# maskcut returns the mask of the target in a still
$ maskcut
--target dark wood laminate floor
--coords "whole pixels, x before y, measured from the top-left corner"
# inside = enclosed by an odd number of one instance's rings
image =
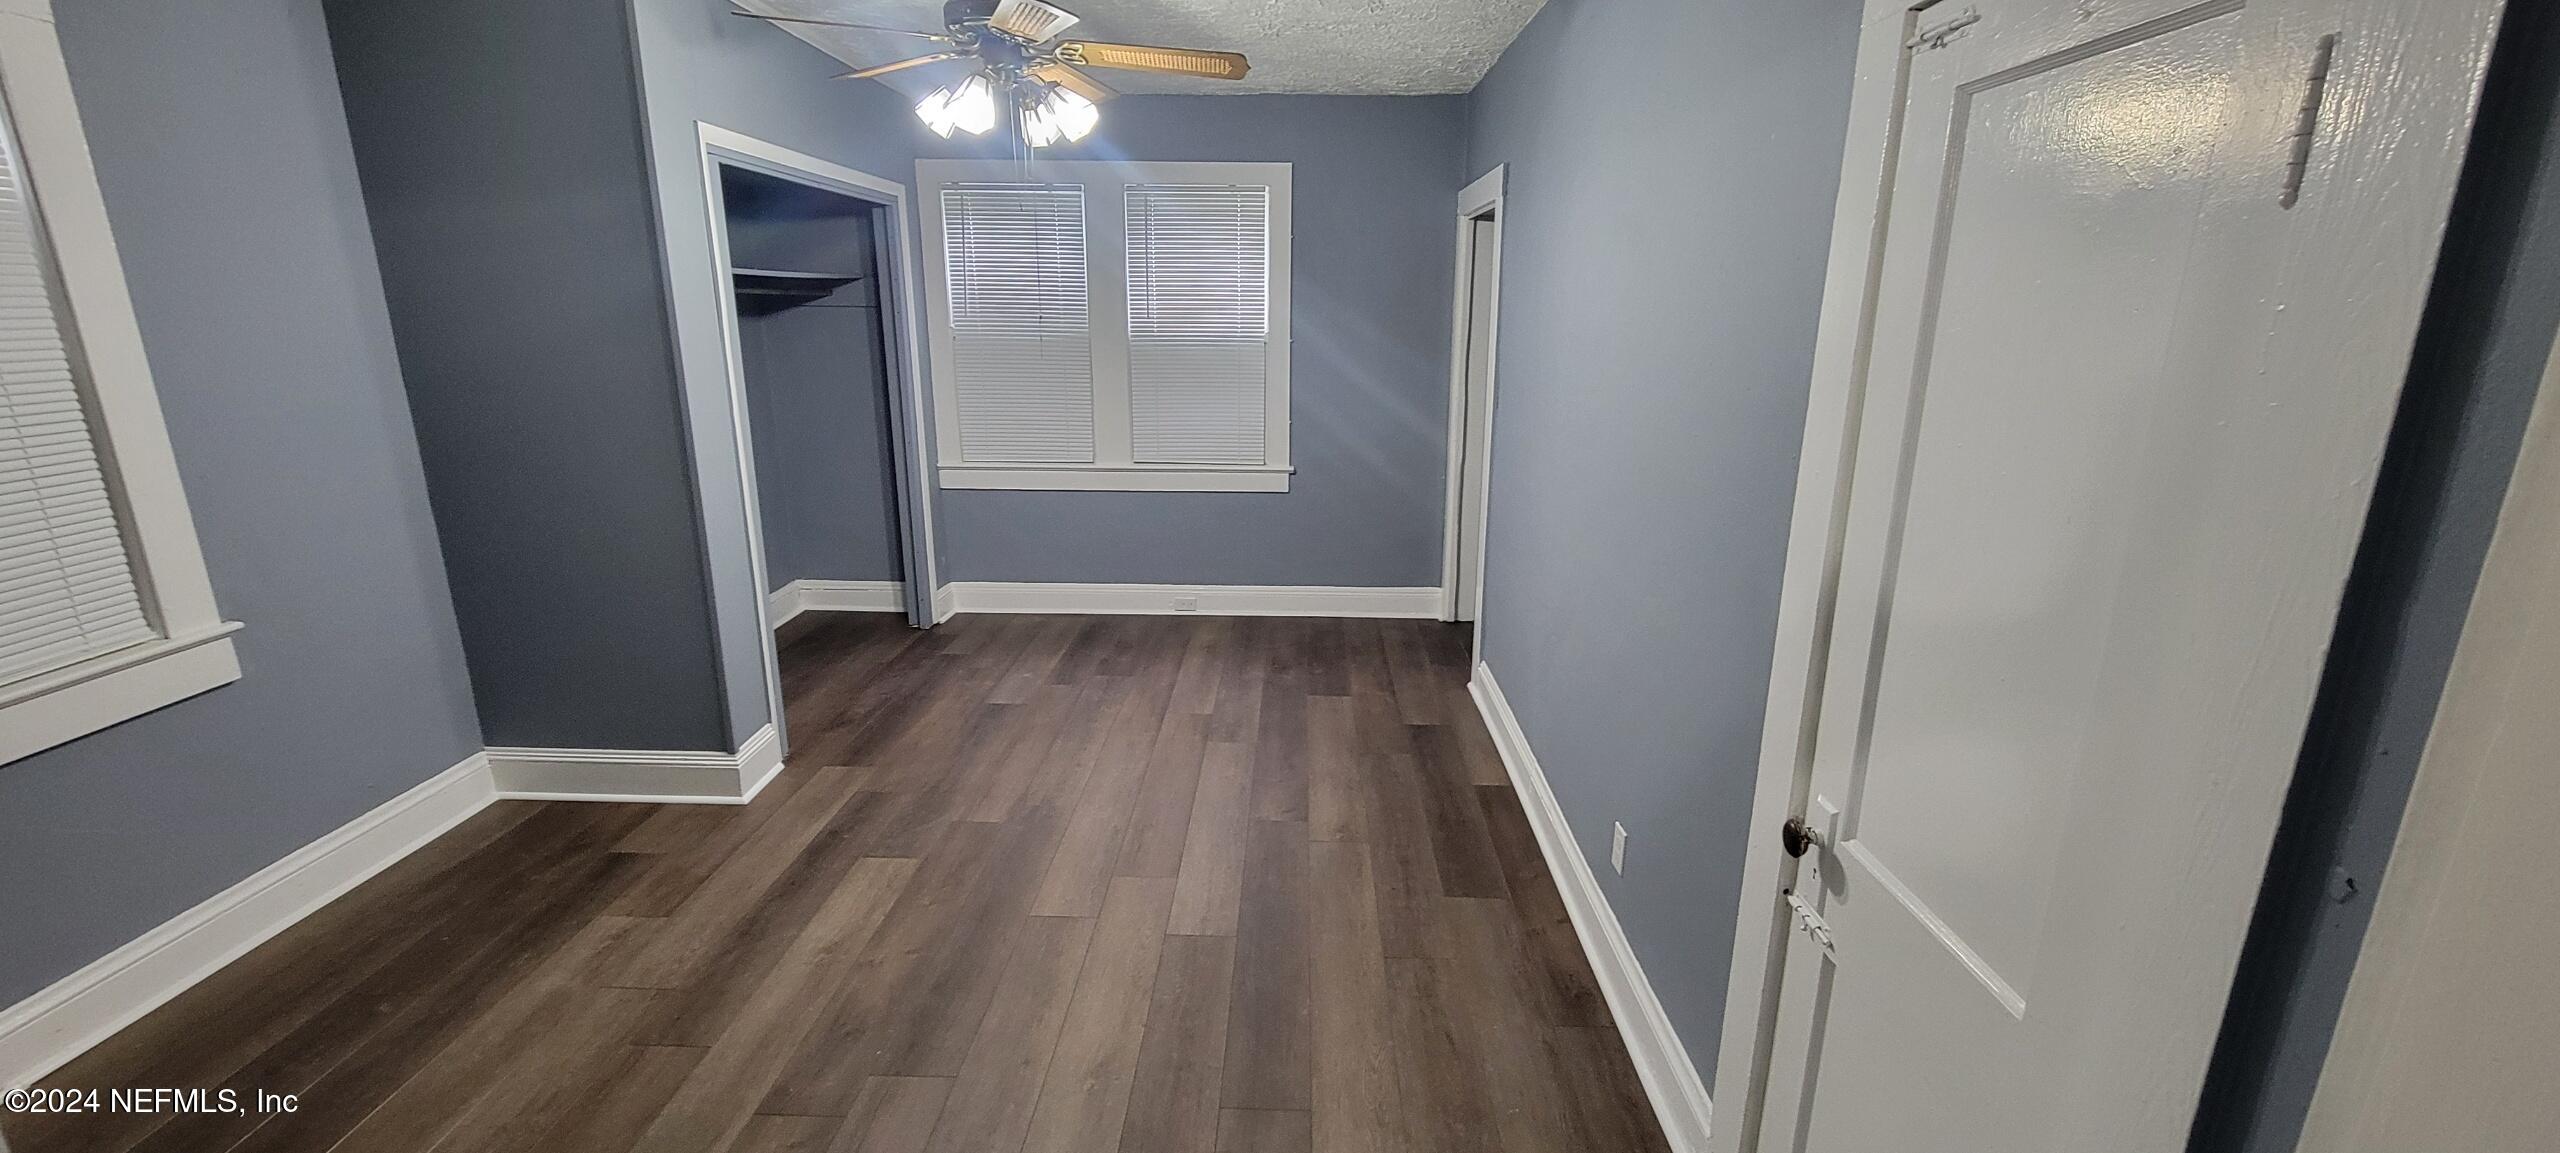
[[[17,1153],[94,1150],[835,1151],[1290,1153],[1665,1149],[1521,811],[1464,688],[1464,630],[1432,623],[1361,620],[975,616],[921,634],[884,615],[821,615],[797,621],[782,658],[794,749],[785,772],[747,807],[501,802],[50,1077],[46,1086],[209,1088],[299,1095],[291,1115],[7,1117]]]

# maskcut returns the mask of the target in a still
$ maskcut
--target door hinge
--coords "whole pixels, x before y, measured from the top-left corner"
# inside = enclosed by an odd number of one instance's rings
[[[2310,152],[2315,138],[2338,37],[2333,33],[2322,37],[2316,46],[2301,106],[2298,111],[2294,130],[2288,139],[2289,153],[2278,204],[2288,210],[2296,205],[2306,176]]]
[[[1964,12],[1939,23],[1922,28],[1905,44],[1906,49],[1921,51],[1945,47],[1959,32],[1980,21],[1982,17],[1976,9],[1968,8]]]
[[[1834,938],[1827,920],[1792,889],[1788,889],[1784,894],[1787,903],[1794,915],[1796,929],[1806,933],[1827,956],[1836,956]]]

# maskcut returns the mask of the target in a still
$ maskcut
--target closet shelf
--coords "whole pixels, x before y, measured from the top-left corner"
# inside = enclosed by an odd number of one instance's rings
[[[744,304],[752,301],[758,311],[771,311],[824,298],[843,286],[866,278],[858,274],[741,268],[732,268],[734,290]]]

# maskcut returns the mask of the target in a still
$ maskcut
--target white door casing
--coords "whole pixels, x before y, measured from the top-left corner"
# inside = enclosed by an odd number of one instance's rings
[[[1868,25],[1796,522],[1717,1096],[1719,1149],[1971,1151],[2176,1148],[2190,1119],[2387,431],[2485,59],[2495,0],[1950,0],[1916,12],[1884,8]],[[1777,819],[1796,811],[1830,839],[1800,875],[1774,864]],[[1831,953],[1785,918],[1788,885],[1827,923]],[[2295,148],[2316,59],[2330,64],[2308,151]],[[2305,160],[2299,203],[2284,206],[2288,164]]]
[[[1505,166],[1497,165],[1460,192],[1457,205],[1447,452],[1441,620],[1480,621],[1492,421],[1498,350]]]
[[[917,283],[904,185],[708,123],[696,122],[713,270],[720,279],[718,296],[731,425],[755,599],[758,641],[772,725],[787,750],[789,739],[781,687],[746,387],[743,349],[731,285],[728,225],[719,169],[727,163],[836,193],[872,207],[875,268],[882,277],[877,294],[898,482],[898,523],[910,622],[921,628],[935,624],[934,591],[939,588],[938,556],[921,413],[925,411],[917,323],[908,287]]]
[[[1467,294],[1469,307],[1465,358],[1465,405],[1459,509],[1458,575],[1454,608],[1460,621],[1476,621],[1480,614],[1485,521],[1484,503],[1489,480],[1486,468],[1491,429],[1490,396],[1496,263],[1498,259],[1499,229],[1491,215],[1471,220],[1473,261]]]
[[[2386,871],[2300,1142],[2299,1153],[2396,1153],[2402,1149],[2519,1150],[2560,1147],[2560,1097],[2550,1093],[2552,1069],[2560,1063],[2560,990],[2551,981],[2549,957],[2560,948],[2560,909],[2546,897],[2560,881],[2560,857],[2540,849],[2560,819],[2560,774],[2553,771],[2551,749],[2560,742],[2560,712],[2550,708],[2550,686],[2560,682],[2560,348],[2554,348]]]

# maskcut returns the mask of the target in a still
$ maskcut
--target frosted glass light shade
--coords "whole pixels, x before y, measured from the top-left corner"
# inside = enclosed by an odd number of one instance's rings
[[[1059,135],[1070,142],[1080,140],[1089,134],[1098,123],[1099,113],[1094,103],[1080,94],[1063,88],[1053,90],[1045,107],[1050,123]]]
[[[969,77],[949,98],[947,108],[955,127],[974,135],[983,135],[994,127],[997,117],[997,106],[990,82],[984,72]]]
[[[953,93],[947,86],[937,88],[918,102],[914,109],[929,129],[941,137],[948,138],[952,135],[956,121],[951,105]]]

